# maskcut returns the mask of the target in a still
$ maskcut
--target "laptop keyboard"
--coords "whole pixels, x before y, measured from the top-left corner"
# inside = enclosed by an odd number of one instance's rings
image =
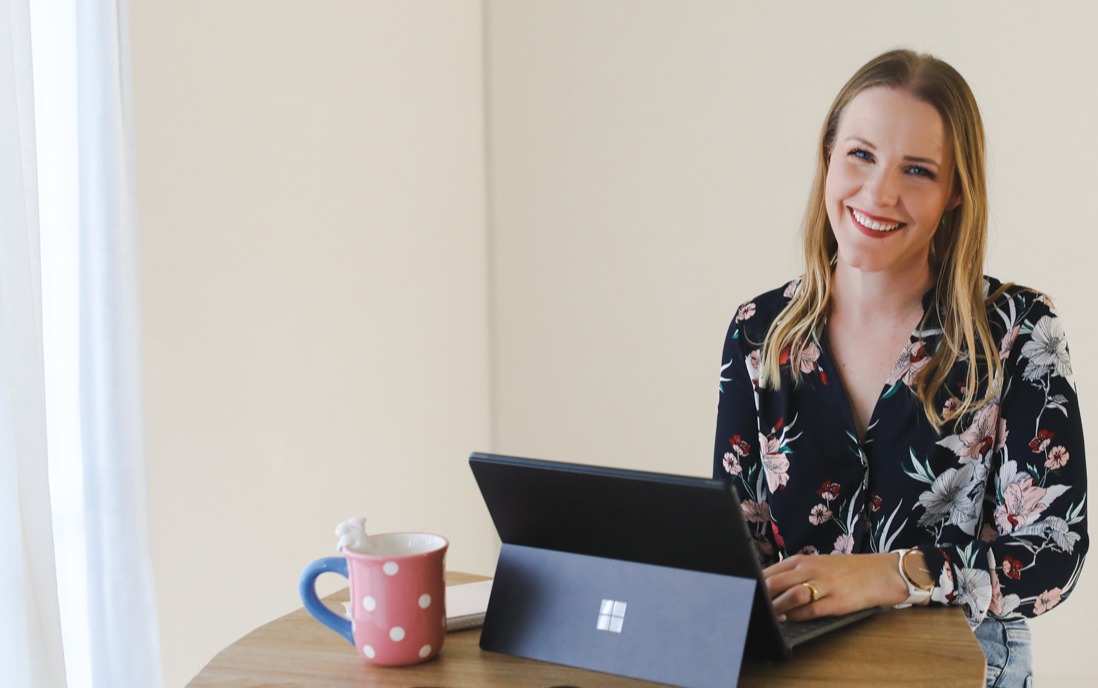
[[[878,608],[872,608],[844,615],[824,617],[798,622],[779,622],[778,625],[781,633],[791,647],[792,646],[817,636],[875,614],[882,610]]]
[[[819,630],[830,628],[834,623],[834,617],[822,617],[798,622],[779,622],[779,627],[782,634],[788,641],[795,642],[808,636]]]

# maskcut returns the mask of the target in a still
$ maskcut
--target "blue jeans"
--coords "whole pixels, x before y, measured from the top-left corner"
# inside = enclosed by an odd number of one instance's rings
[[[987,617],[974,631],[987,659],[987,667],[986,682],[987,688],[1032,688],[1033,684],[1030,628],[1024,619],[1003,621]]]

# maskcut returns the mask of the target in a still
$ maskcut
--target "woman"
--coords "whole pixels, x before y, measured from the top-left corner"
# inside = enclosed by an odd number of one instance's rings
[[[988,657],[988,685],[1021,685],[1031,672],[1026,617],[1043,614],[1066,598],[1077,580],[1088,543],[1085,516],[1086,482],[1081,424],[1066,343],[1054,304],[1043,293],[983,276],[988,217],[983,128],[978,108],[966,82],[953,68],[932,56],[893,50],[870,61],[851,78],[832,104],[821,135],[817,172],[804,224],[805,274],[739,307],[728,333],[723,356],[714,474],[736,485],[766,565],[765,575],[776,612],[794,621],[885,605],[937,604],[963,606]]]

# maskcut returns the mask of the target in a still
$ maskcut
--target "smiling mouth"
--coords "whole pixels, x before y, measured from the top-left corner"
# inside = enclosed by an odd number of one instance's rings
[[[851,215],[858,224],[868,230],[879,233],[886,233],[895,231],[905,226],[906,223],[883,223],[875,221],[864,214],[850,207]]]

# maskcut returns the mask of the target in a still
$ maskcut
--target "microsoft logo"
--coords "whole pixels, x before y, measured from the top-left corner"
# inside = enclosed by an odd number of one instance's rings
[[[624,601],[620,601],[607,599],[602,599],[597,624],[597,630],[617,633],[621,633],[627,605]]]

